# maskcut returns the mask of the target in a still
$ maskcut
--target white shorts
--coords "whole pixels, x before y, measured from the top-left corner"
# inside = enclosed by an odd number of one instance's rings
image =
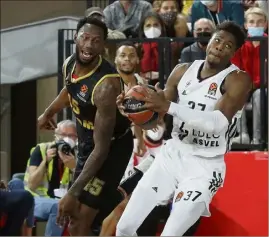
[[[162,147],[159,153],[156,155],[155,160],[149,170],[144,175],[138,185],[146,187],[152,186],[150,187],[158,191],[156,193],[158,201],[158,205],[164,205],[173,197],[173,204],[180,202],[205,202],[205,210],[202,216],[210,216],[209,205],[213,197],[219,188],[222,187],[225,176],[226,166],[224,160],[224,156],[220,156],[213,158],[204,158],[185,153],[180,152],[180,147],[171,139],[166,142]]]

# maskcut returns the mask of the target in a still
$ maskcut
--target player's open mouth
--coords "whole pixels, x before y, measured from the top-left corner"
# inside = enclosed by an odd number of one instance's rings
[[[93,55],[92,53],[84,51],[82,51],[82,55],[85,60],[91,59]]]

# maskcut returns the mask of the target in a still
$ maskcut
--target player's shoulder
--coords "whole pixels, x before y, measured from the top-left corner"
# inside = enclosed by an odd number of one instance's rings
[[[248,73],[246,71],[240,70],[240,69],[236,67],[235,70],[234,70],[229,74],[228,75],[226,79],[230,80],[231,81],[240,81],[238,82],[243,81],[245,83],[250,83],[252,82],[250,77]]]
[[[179,76],[184,74],[189,68],[192,64],[193,63],[180,63],[176,65],[173,71],[173,73]]]
[[[250,77],[247,72],[243,71],[239,69],[235,69],[235,70],[228,74],[226,78],[225,79],[225,88],[228,89],[227,87],[232,87],[239,88],[237,87],[246,88],[251,88],[252,86],[252,81]]]
[[[102,62],[100,66],[100,71],[103,72],[104,75],[114,75],[114,77],[120,77],[120,76],[116,69],[114,65],[112,65],[109,61],[102,57]]]
[[[62,72],[65,78],[66,74],[66,70],[69,68],[67,67],[73,63],[71,62],[75,62],[75,57],[73,53],[72,55],[65,59],[65,60],[62,66]]]
[[[74,57],[75,59],[74,54],[73,54],[71,55],[65,59],[64,64],[63,62],[63,67],[65,67],[70,63],[71,63],[72,60],[73,62]]]

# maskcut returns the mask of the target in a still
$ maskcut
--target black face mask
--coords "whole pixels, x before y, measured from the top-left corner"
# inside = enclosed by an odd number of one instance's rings
[[[200,38],[206,38],[211,37],[212,33],[208,32],[199,32],[198,34],[197,32],[197,37]],[[207,46],[207,45],[209,41],[210,40],[207,40],[205,41],[198,42],[203,46]]]
[[[175,23],[177,15],[177,12],[169,12],[165,13],[159,14],[163,20],[166,25],[169,26]]]

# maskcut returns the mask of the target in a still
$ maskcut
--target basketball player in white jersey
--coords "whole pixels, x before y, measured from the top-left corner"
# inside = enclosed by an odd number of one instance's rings
[[[149,94],[146,99],[146,107],[155,111],[172,115],[174,119],[172,138],[165,143],[155,158],[154,162],[139,182],[117,226],[116,236],[128,236],[135,235],[138,228],[146,217],[155,206],[166,203],[173,196],[173,204],[171,212],[161,236],[182,236],[190,226],[194,224],[200,216],[210,216],[209,207],[212,198],[223,183],[225,175],[225,168],[224,155],[229,148],[231,138],[235,130],[237,119],[249,95],[252,86],[250,77],[229,62],[236,51],[245,41],[245,34],[238,24],[228,21],[220,24],[211,38],[206,51],[207,55],[205,60],[196,61],[191,64],[177,65],[170,75],[164,91],[156,87],[158,91],[148,90]],[[120,95],[117,102],[119,106],[124,95]]]

